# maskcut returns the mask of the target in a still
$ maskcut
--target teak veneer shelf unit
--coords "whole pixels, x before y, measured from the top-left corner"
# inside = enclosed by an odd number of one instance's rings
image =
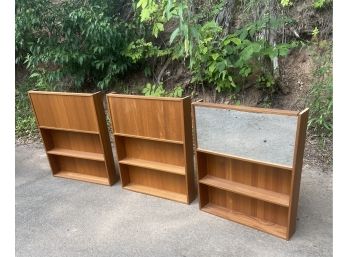
[[[285,239],[289,240],[295,231],[297,210],[307,123],[308,117],[308,109],[300,112],[227,105],[204,103],[193,103],[192,111],[194,117],[198,179],[199,204],[201,210],[251,227]]]
[[[114,94],[112,93],[107,95],[109,108],[115,140],[122,184],[123,188],[184,203],[189,203],[195,198],[193,168],[192,124],[191,117],[191,102],[190,98],[151,97],[142,96]]]
[[[40,91],[29,91],[29,96],[36,119],[43,141],[51,169],[54,176],[79,180],[107,185],[111,185],[115,183],[117,179],[110,141],[108,133],[103,105],[101,92],[93,93],[72,93]]]

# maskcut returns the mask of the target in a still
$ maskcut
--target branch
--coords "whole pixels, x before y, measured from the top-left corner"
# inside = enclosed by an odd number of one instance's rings
[[[161,82],[163,75],[165,71],[169,65],[171,60],[172,59],[168,58],[162,68],[157,78],[157,83],[159,84]]]

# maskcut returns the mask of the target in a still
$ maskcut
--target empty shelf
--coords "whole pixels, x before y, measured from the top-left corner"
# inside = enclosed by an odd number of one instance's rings
[[[126,189],[132,190],[133,191],[147,194],[160,197],[163,198],[173,200],[184,203],[187,203],[187,196],[184,194],[159,189],[141,185],[130,183],[123,187]]]
[[[79,158],[93,160],[100,161],[104,161],[104,155],[100,153],[87,152],[74,150],[61,148],[54,148],[46,152],[49,154],[58,155],[63,156]]]
[[[279,193],[269,190],[236,182],[216,177],[208,175],[198,181],[201,183],[210,186],[218,188],[224,190],[254,198],[282,206],[289,207],[289,196],[285,194]]]
[[[279,164],[268,162],[250,159],[251,158],[246,158],[229,154],[220,153],[208,150],[197,148],[196,151],[202,153],[218,156],[227,158],[231,158],[233,159],[247,162],[252,163],[278,168],[286,170],[291,171],[294,169],[290,166]]]
[[[240,212],[234,211],[224,207],[218,206],[218,205],[210,203],[201,208],[201,210],[220,217],[254,228],[271,234],[279,237],[285,239],[287,238],[287,227],[264,220],[244,214]]]
[[[175,165],[162,163],[158,162],[144,160],[140,159],[132,158],[127,158],[119,161],[119,163],[134,166],[151,169],[157,170],[165,172],[172,173],[180,175],[185,175],[185,169],[183,166],[179,166]]]

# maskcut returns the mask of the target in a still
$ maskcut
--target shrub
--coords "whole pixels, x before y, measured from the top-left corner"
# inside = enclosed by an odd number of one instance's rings
[[[65,78],[69,78],[74,87],[93,85],[101,89],[107,88],[113,79],[124,74],[130,68],[135,67],[140,58],[135,58],[129,54],[129,47],[140,38],[144,38],[146,31],[140,22],[136,19],[124,20],[119,13],[124,4],[123,1],[100,0],[94,1],[90,0],[64,1],[56,3],[46,0],[31,1],[27,0],[18,0],[16,8],[16,46],[17,62],[24,61],[31,72],[31,77],[42,87],[53,85]],[[149,57],[148,51],[151,46],[144,42],[142,46],[146,49],[139,53],[144,58]]]
[[[325,139],[332,136],[333,128],[333,88],[332,65],[332,45],[324,41],[322,41],[315,45],[312,50],[315,66],[313,83],[308,98],[308,103],[310,110],[310,114],[308,126],[314,133],[316,135],[325,143]]]

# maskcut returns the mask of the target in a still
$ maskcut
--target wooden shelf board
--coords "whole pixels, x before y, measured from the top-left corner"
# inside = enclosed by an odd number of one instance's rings
[[[197,148],[196,151],[199,152],[207,154],[214,155],[227,158],[230,158],[242,161],[259,164],[262,165],[273,167],[291,171],[294,169],[290,166],[289,166],[273,163],[255,160],[238,156],[234,156],[234,155],[220,153],[208,150]]]
[[[39,126],[40,130],[41,129],[56,130],[72,132],[83,133],[90,134],[94,134],[99,135],[99,132],[97,131],[93,131],[79,130],[75,129],[61,128],[53,127],[43,126]]]
[[[48,154],[64,156],[85,159],[100,161],[104,161],[104,155],[100,153],[96,153],[79,151],[75,150],[60,148],[54,148],[46,152],[48,153]]]
[[[195,107],[198,106],[210,108],[214,108],[225,109],[234,110],[244,112],[260,113],[271,114],[283,115],[290,116],[297,116],[299,115],[299,111],[284,110],[271,108],[265,108],[255,107],[236,105],[223,104],[211,103],[206,103],[199,101],[198,101],[191,104],[195,106]]]
[[[110,185],[108,179],[109,178],[100,177],[84,174],[67,171],[59,171],[58,173],[52,174],[56,177],[60,177],[65,178],[72,179],[89,182],[95,183],[97,184]]]
[[[187,196],[184,194],[168,191],[150,187],[137,184],[130,183],[123,187],[126,189],[137,192],[147,194],[154,196],[160,197],[166,199],[172,200],[183,203],[187,203]]]
[[[233,211],[224,207],[218,206],[218,205],[210,203],[201,208],[201,210],[214,215],[248,226],[259,230],[279,237],[287,240],[287,227],[283,226],[270,222],[254,217],[249,216],[237,211]]]
[[[142,136],[134,135],[119,133],[114,133],[114,136],[126,137],[137,138],[147,140],[158,141],[168,143],[179,144],[183,145],[185,143],[181,141],[170,140],[166,139],[156,138]]]
[[[114,92],[112,92],[106,95],[109,97],[122,98],[133,99],[150,100],[167,101],[177,101],[179,102],[186,98],[190,97],[188,96],[180,98],[174,97],[164,97],[152,96],[136,95],[122,94],[118,94]]]
[[[151,169],[170,173],[181,175],[185,175],[185,167],[157,162],[133,158],[126,158],[121,160],[120,159],[119,163],[134,166]]]
[[[208,175],[203,178],[199,180],[199,183],[218,188],[224,190],[254,198],[267,202],[275,204],[282,206],[289,207],[289,196],[285,194],[279,193],[269,190],[236,182]]]
[[[29,91],[27,91],[31,94],[41,94],[50,95],[61,95],[80,96],[84,96],[89,97],[98,94],[100,91],[93,93],[84,93],[66,92],[49,91],[31,90]]]

